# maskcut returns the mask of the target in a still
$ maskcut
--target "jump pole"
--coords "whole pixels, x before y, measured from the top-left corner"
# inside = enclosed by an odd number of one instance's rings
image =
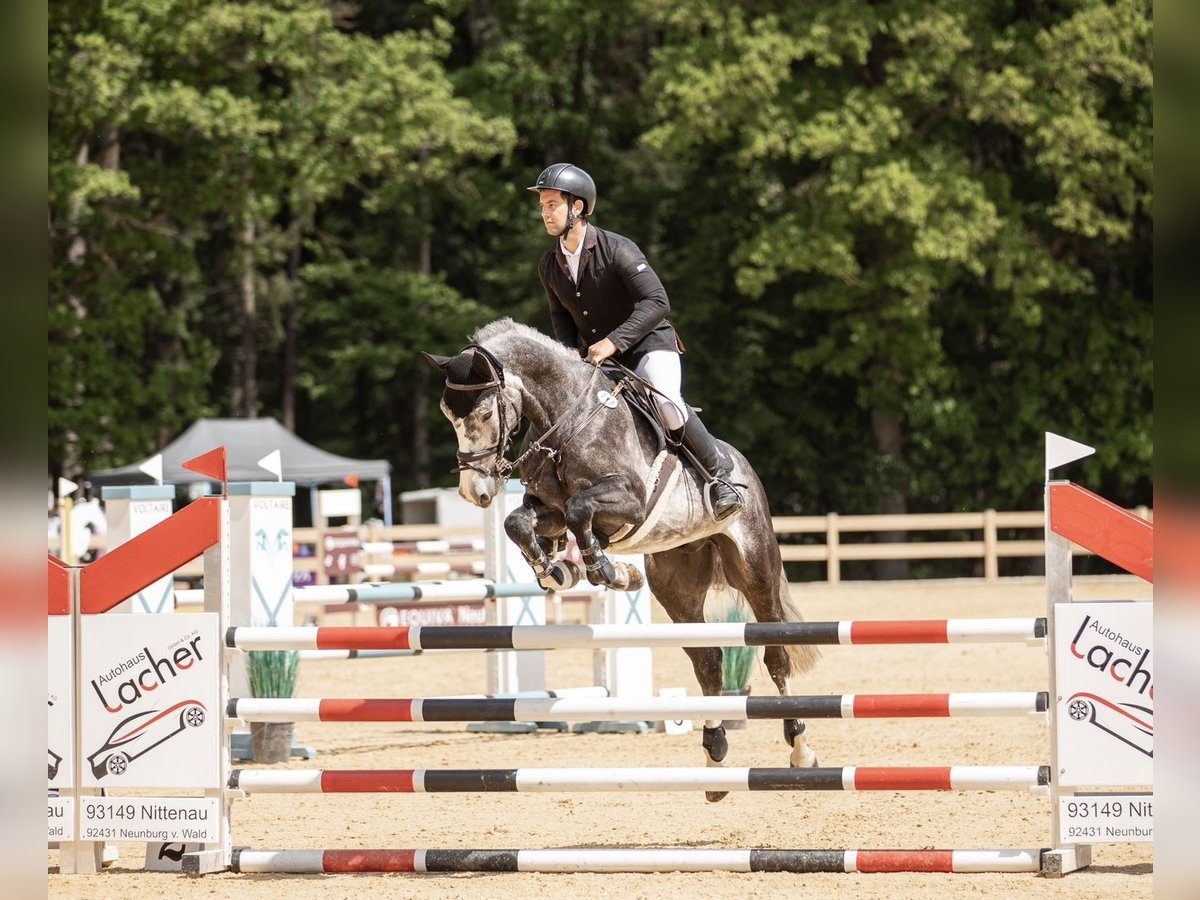
[[[525,697],[354,699],[281,699],[235,698],[228,703],[227,718],[247,722],[455,722],[479,720],[504,722],[661,720],[685,718],[735,720],[801,718],[953,718],[957,717],[1045,715],[1049,697],[1045,691],[929,694],[861,694],[770,696],[703,696],[624,698]]]
[[[229,779],[229,789],[247,794],[276,793],[504,793],[671,791],[926,791],[1013,790],[1048,794],[1049,766],[950,766],[946,767],[868,767],[798,768],[713,767],[580,769],[564,768],[467,769],[459,770],[406,769],[396,770],[234,770]]]
[[[617,873],[697,872],[718,871],[744,873],[767,872],[806,874],[815,873],[902,873],[1039,872],[1042,851],[1038,849],[1000,850],[854,850],[742,849],[657,849],[437,850],[235,850],[232,870],[241,873],[440,873],[465,872]]]
[[[456,626],[425,626],[332,628],[237,628],[226,632],[226,644],[232,649],[460,650],[469,649],[513,650],[584,649],[632,647],[687,647],[860,644],[929,644],[987,642],[1042,642],[1048,626],[1044,618],[1022,619],[974,619],[757,623],[682,623],[634,625]]]

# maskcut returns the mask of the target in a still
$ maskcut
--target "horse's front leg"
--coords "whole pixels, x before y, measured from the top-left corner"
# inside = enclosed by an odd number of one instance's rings
[[[574,562],[565,559],[556,561],[549,556],[556,543],[556,538],[565,533],[566,523],[562,516],[535,497],[527,494],[521,506],[506,517],[504,525],[506,534],[522,554],[533,570],[539,586],[547,590],[563,591],[573,587],[579,580],[582,574]]]
[[[644,585],[644,577],[636,567],[623,563],[614,563],[604,554],[603,549],[593,530],[594,519],[601,511],[606,519],[627,522],[638,521],[642,511],[631,507],[628,498],[637,496],[634,488],[607,480],[569,498],[565,510],[566,525],[574,535],[586,567],[587,580],[593,584],[601,584],[618,591],[637,591]]]

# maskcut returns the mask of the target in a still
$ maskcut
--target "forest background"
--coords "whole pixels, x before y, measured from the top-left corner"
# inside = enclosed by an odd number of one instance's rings
[[[275,416],[308,441],[340,454],[390,460],[397,491],[453,483],[453,433],[436,408],[441,384],[417,351],[455,352],[475,327],[504,315],[550,330],[535,262],[548,243],[527,188],[548,162],[575,161],[599,184],[596,224],[637,240],[663,279],[685,344],[685,395],[718,435],[741,447],[764,479],[775,515],[1040,508],[1042,431],[1052,430],[1098,446],[1077,479],[1120,504],[1152,503],[1152,44],[1149,0],[828,0],[612,0],[545,4],[539,0],[271,0],[63,0],[49,8],[49,474],[71,477],[148,456],[200,416]]]

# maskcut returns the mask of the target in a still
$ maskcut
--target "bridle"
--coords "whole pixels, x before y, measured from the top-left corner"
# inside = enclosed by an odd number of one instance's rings
[[[561,418],[553,424],[519,456],[511,462],[507,459],[507,454],[520,423],[520,415],[509,428],[506,421],[507,406],[503,399],[504,375],[503,366],[490,351],[478,344],[469,344],[461,352],[472,351],[486,363],[488,370],[483,383],[462,383],[452,381],[448,375],[445,383],[446,389],[467,392],[480,392],[492,388],[496,389],[498,424],[501,437],[498,443],[482,449],[456,453],[459,465],[451,471],[456,472],[471,470],[503,483],[510,477],[512,472],[534,453],[545,453],[547,458],[543,463],[553,460],[557,462],[561,460],[561,452],[570,441],[605,408],[610,408],[602,401],[598,400],[596,406],[556,448],[543,442],[568,419]],[[584,394],[589,394],[602,369],[596,366]],[[622,392],[626,383],[623,379],[609,394],[614,398]],[[489,469],[477,463],[490,456],[496,460]],[[530,481],[537,471],[524,480]]]
[[[461,383],[452,381],[448,374],[445,383],[446,389],[467,392],[481,392],[492,388],[496,389],[497,414],[500,438],[497,444],[482,449],[465,452],[457,451],[456,455],[459,465],[451,471],[473,470],[487,477],[506,479],[516,463],[509,463],[506,457],[514,435],[519,425],[519,419],[509,428],[506,421],[507,406],[503,399],[504,373],[501,363],[483,346],[471,343],[460,352],[470,351],[485,362],[488,370],[486,376],[487,380],[481,383]],[[493,455],[497,459],[491,471],[477,464],[481,460]]]

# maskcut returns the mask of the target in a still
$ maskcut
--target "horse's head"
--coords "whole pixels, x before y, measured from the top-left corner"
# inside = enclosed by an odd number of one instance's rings
[[[480,345],[471,344],[453,358],[422,353],[427,362],[444,373],[446,380],[440,408],[455,429],[458,445],[459,494],[468,502],[486,509],[501,490],[511,467],[505,456],[520,422],[521,414],[519,392],[505,384],[505,374],[500,361]]]

